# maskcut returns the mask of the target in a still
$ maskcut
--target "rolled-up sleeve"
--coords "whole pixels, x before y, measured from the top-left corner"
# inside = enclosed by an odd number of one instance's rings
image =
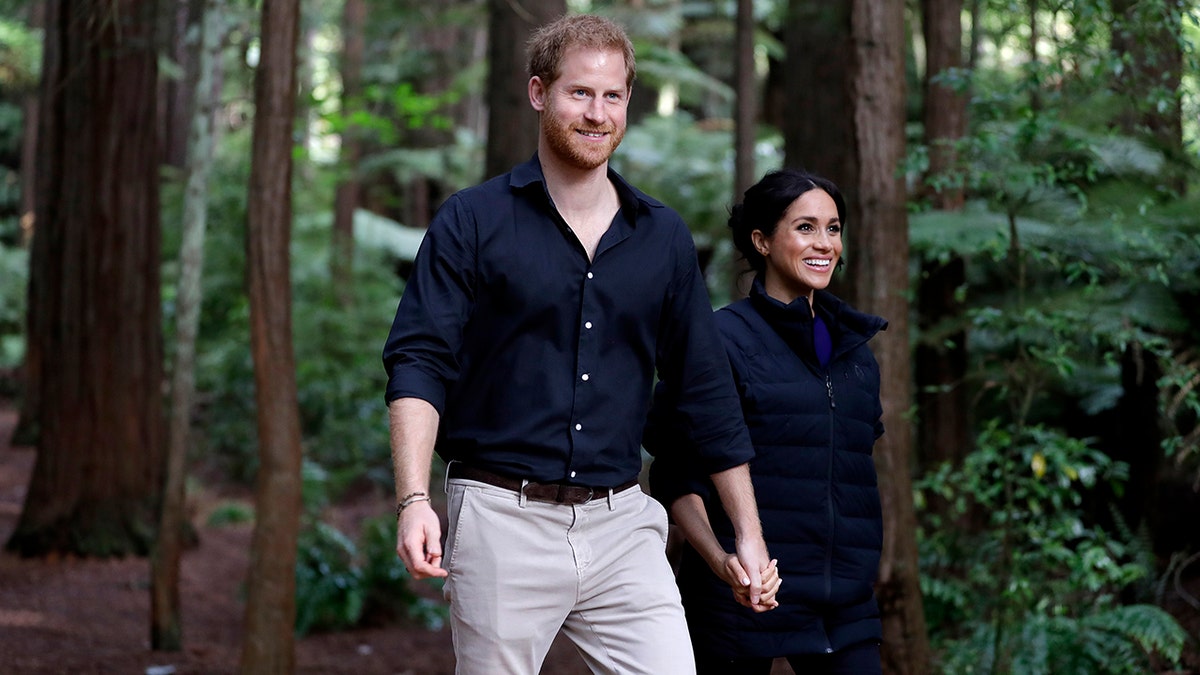
[[[431,223],[414,260],[414,268],[402,295],[383,353],[383,363],[388,378],[384,400],[389,403],[398,398],[413,397],[428,401],[440,414],[444,413],[447,391],[458,377],[464,328],[473,308],[476,269],[477,229],[473,215],[458,196],[452,196],[440,209]]]
[[[686,256],[682,257],[676,281],[668,292],[658,357],[661,395],[671,404],[672,412],[658,420],[670,420],[664,428],[655,429],[653,421],[647,428],[648,451],[653,453],[671,448],[662,454],[673,455],[668,463],[683,467],[690,464],[693,471],[709,475],[749,462],[754,453],[742,414],[728,359],[713,320],[711,303],[689,238]],[[679,433],[678,446],[669,443],[664,434],[669,429],[671,433]]]

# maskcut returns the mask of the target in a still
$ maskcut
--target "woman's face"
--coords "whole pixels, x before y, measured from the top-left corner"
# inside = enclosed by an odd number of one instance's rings
[[[771,236],[767,238],[759,229],[752,232],[753,243],[766,260],[764,283],[768,295],[787,304],[801,295],[807,297],[811,303],[814,290],[826,288],[841,256],[843,245],[841,235],[842,227],[834,200],[823,189],[815,188],[803,194],[790,204]]]

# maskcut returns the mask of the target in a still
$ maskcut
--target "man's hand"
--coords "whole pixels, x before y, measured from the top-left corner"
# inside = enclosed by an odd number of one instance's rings
[[[741,566],[746,573],[742,580],[742,585],[747,588],[751,604],[759,604],[763,591],[763,573],[770,566],[770,558],[760,531],[757,536],[743,537],[739,536],[736,540],[737,557]]]
[[[761,571],[761,593],[757,602],[752,602],[750,598],[750,586],[745,582],[749,577],[735,554],[727,554],[719,567],[714,570],[720,578],[730,585],[732,590],[734,599],[740,604],[758,613],[766,612],[779,606],[778,602],[775,598],[782,582],[778,572],[776,560],[771,560],[766,569]]]
[[[442,557],[440,520],[428,501],[413,503],[401,511],[397,525],[397,553],[414,579],[424,579],[432,577],[448,577],[448,572],[440,566]]]

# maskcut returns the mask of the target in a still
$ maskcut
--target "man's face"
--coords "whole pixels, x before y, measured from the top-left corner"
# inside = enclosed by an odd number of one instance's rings
[[[624,58],[620,51],[577,48],[567,52],[558,78],[546,88],[541,118],[541,129],[549,150],[565,162],[580,169],[591,170],[603,165],[611,156],[622,140],[625,132],[629,90],[627,86]]]

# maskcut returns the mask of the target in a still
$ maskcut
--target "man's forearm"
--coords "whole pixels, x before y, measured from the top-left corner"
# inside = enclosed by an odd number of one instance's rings
[[[426,401],[416,398],[400,398],[389,403],[389,420],[390,440],[396,495],[397,500],[416,492],[429,494],[430,472],[439,419],[436,409]]]
[[[761,539],[762,531],[749,471],[748,464],[742,464],[721,472],[712,474],[711,478],[718,492],[722,504],[734,527],[736,536],[740,539],[755,537]]]

